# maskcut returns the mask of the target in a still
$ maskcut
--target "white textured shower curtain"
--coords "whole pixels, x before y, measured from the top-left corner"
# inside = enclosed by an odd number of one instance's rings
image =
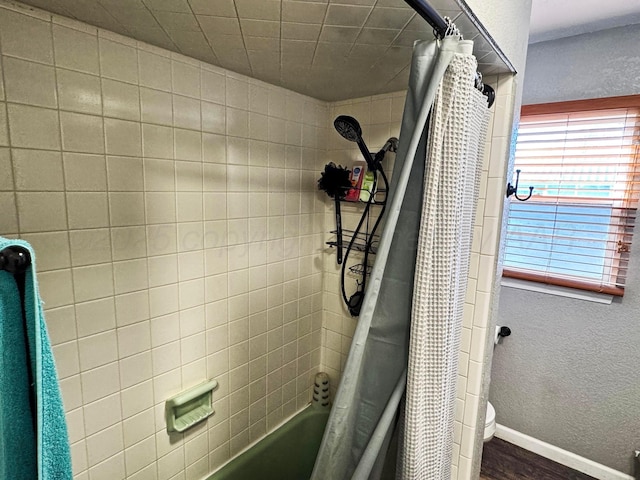
[[[454,56],[445,74],[432,108],[424,182],[422,215],[420,226],[414,283],[403,435],[399,455],[399,477],[404,479],[447,480],[451,478],[453,431],[459,351],[464,299],[466,294],[472,234],[479,189],[485,139],[489,113],[486,98],[472,85],[478,63],[471,54],[473,45],[467,44],[464,52]]]
[[[451,35],[440,42],[416,42],[409,85],[390,190],[392,196],[371,276],[345,368],[313,471],[312,480],[379,479],[394,461],[387,451],[397,423],[397,415],[406,384],[408,399],[398,457],[397,477],[409,480],[449,480],[444,463],[450,462],[453,419],[451,392],[455,393],[459,330],[457,323],[462,311],[462,297],[457,293],[466,287],[466,276],[478,182],[477,162],[466,160],[477,157],[479,143],[466,123],[477,124],[487,110],[486,99],[472,87],[476,63],[471,54],[473,43]],[[433,141],[427,133],[427,118],[438,93],[430,127],[436,130]],[[483,103],[482,112],[470,106]],[[440,339],[414,337],[439,335]],[[438,419],[432,418],[431,412],[438,411]],[[434,378],[416,378],[427,373]],[[427,455],[423,448],[434,448]],[[417,325],[411,326],[415,314]],[[460,106],[466,102],[466,111]],[[437,306],[429,305],[435,299]]]

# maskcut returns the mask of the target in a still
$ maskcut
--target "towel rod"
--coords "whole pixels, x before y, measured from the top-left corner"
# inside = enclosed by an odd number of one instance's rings
[[[25,351],[29,353],[30,347],[30,343],[28,335],[28,329],[26,326],[27,318],[25,304],[25,282],[26,272],[31,263],[31,256],[29,250],[24,247],[18,245],[14,245],[0,250],[0,270],[6,271],[14,276],[17,286],[20,302],[23,322],[25,322],[25,326],[23,330],[24,335]],[[30,386],[29,391],[29,400],[35,432],[37,427],[36,402],[36,396],[34,379],[34,375],[31,368],[27,368],[28,382]]]
[[[0,251],[0,270],[4,270],[12,274],[24,273],[31,264],[31,257],[29,252],[26,248],[19,246],[11,246],[13,247],[8,247]]]

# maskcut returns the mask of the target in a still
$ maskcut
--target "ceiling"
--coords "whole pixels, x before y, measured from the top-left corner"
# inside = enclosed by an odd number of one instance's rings
[[[552,40],[605,29],[640,23],[640,0],[533,0],[530,30],[530,43]]]
[[[66,16],[204,61],[321,99],[332,101],[402,90],[407,87],[412,47],[414,40],[433,38],[431,27],[402,0],[22,0],[26,4]],[[475,52],[484,75],[509,70],[486,38],[479,35],[478,28],[461,11],[456,0],[429,0],[441,15],[452,17],[466,38],[475,40]]]

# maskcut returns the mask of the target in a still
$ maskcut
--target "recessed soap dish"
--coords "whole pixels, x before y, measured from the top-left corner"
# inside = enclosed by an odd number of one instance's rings
[[[212,403],[212,391],[217,388],[218,384],[217,380],[210,380],[201,384],[191,388],[167,400],[165,411],[167,430],[169,433],[176,432],[183,432],[196,424],[214,414]]]

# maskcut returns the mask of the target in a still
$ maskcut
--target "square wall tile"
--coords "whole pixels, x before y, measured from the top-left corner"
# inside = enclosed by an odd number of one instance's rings
[[[65,181],[66,189],[70,191],[106,191],[107,187],[106,176],[106,168],[104,156],[74,153],[64,153],[63,158]]]
[[[57,69],[57,84],[59,105],[62,110],[66,110],[97,115],[102,115],[102,100],[99,77],[83,73],[60,69]]]
[[[178,95],[173,95],[173,114],[174,112],[173,125],[176,127],[189,129],[200,130],[201,126],[200,101],[195,99]]]
[[[9,57],[6,57],[3,62],[6,97],[7,101],[45,107],[55,108],[57,105],[55,71],[53,67]]]
[[[101,264],[83,267],[73,268],[73,278],[74,294],[76,302],[80,302],[113,296],[113,275],[111,265],[107,264]]]
[[[227,151],[225,135],[216,135],[207,133],[203,133],[203,161],[205,162],[222,164],[226,163]]]
[[[89,404],[84,407],[85,427],[86,435],[92,435],[104,429],[121,421],[122,420],[121,407],[121,398],[120,394],[115,394]]]
[[[10,137],[12,146],[16,147],[33,148],[52,150],[60,150],[60,128],[57,111],[48,109],[23,105],[11,104],[7,106]]]
[[[140,85],[143,86],[160,90],[171,91],[172,86],[171,71],[171,60],[165,57],[141,50],[138,50],[139,74]]]
[[[70,229],[92,228],[109,227],[109,211],[107,194],[104,192],[71,192],[67,194],[67,205],[69,225]]]
[[[190,130],[174,129],[175,139],[175,158],[178,160],[187,160],[195,162],[202,162],[202,136],[200,132]]]
[[[142,156],[142,150],[140,124],[133,122],[108,118],[105,117],[104,124],[106,143],[106,153],[112,155]]]
[[[120,388],[119,370],[117,362],[93,369],[86,372],[82,373],[81,378],[83,397],[84,404],[87,404],[116,393]]]
[[[212,102],[224,105],[226,96],[225,89],[225,76],[219,74],[207,71],[203,69],[201,75],[201,87],[202,99]]]
[[[104,38],[99,38],[100,65],[102,76],[113,79],[135,84],[138,84],[138,63],[136,50],[130,46],[108,40]]]
[[[152,378],[151,361],[151,355],[149,351],[134,355],[121,360],[120,361],[120,365],[122,388],[125,389],[149,380]]]
[[[62,139],[63,149],[67,151],[101,154],[105,152],[103,126],[103,117],[66,112],[61,112],[60,117],[62,133]]]
[[[143,189],[143,163],[142,159],[134,157],[119,157],[109,156],[107,159],[107,174],[109,190],[113,192],[123,192],[127,191],[134,192],[141,192]]]
[[[140,88],[140,96],[143,122],[164,125],[172,125],[173,119],[173,115],[172,98],[170,93],[144,88]]]
[[[213,133],[224,134],[226,130],[226,114],[225,107],[214,103],[202,102],[201,106],[202,110],[202,130],[208,132]]]
[[[116,294],[127,293],[145,289],[149,287],[149,276],[147,268],[147,259],[138,259],[114,263],[114,285]]]
[[[67,229],[66,205],[64,193],[25,193],[16,193],[17,199],[18,215],[20,223],[20,230],[23,232],[41,232]]]
[[[144,198],[142,192],[115,192],[109,194],[109,206],[111,225],[115,227],[119,227],[144,224]]]
[[[115,314],[115,305],[113,297],[108,297],[103,299],[79,303],[76,304],[76,320],[78,336],[79,338],[113,329],[116,327]]]
[[[86,371],[115,361],[118,356],[118,347],[116,334],[114,330],[84,338],[78,341],[80,364],[81,371]]]
[[[198,98],[200,97],[200,69],[196,67],[180,62],[173,61],[172,62],[173,92],[182,95]]]
[[[145,190],[150,191],[160,191],[175,192],[175,169],[174,162],[166,160],[146,159],[144,161],[144,172]]]
[[[60,67],[76,70],[97,75],[99,71],[98,43],[97,36],[59,25],[53,24],[53,39],[56,65]]]
[[[175,224],[164,224],[160,225],[153,225],[147,226],[147,251],[149,256],[162,255],[176,253],[177,249],[177,229]]]
[[[116,261],[139,258],[143,258],[147,255],[146,244],[147,240],[144,226],[133,226],[129,227],[113,228],[111,229],[112,238],[113,260]]]
[[[49,64],[53,64],[53,43],[50,23],[30,16],[20,14],[16,12],[3,9],[0,19],[0,42],[3,54],[13,56],[24,59]]]
[[[246,110],[248,109],[249,87],[247,82],[233,78],[227,76],[226,83],[226,102],[227,106]]]
[[[118,349],[120,358],[131,356],[148,350],[151,348],[151,333],[149,321],[143,321],[138,323],[118,329]]]
[[[103,111],[104,116],[136,121],[140,121],[140,102],[138,86],[107,79],[102,79]]]
[[[143,154],[145,158],[153,158],[170,159],[174,158],[174,152],[173,129],[169,127],[163,127],[155,125],[150,125],[145,123],[142,125],[143,143]]]
[[[62,167],[62,160],[60,152],[56,152],[39,150],[13,149],[12,153],[14,174],[16,190],[47,191],[60,191],[64,190],[64,183]]]

